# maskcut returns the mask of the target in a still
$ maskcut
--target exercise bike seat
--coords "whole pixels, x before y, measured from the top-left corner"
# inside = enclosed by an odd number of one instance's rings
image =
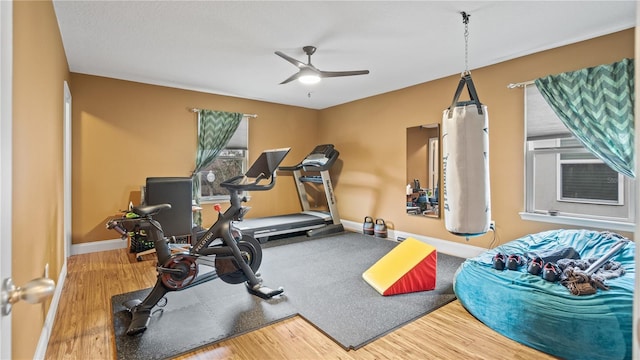
[[[158,213],[162,210],[169,209],[171,209],[171,204],[165,203],[167,204],[150,205],[146,205],[133,207],[131,211],[138,215],[142,217],[144,217],[157,214]]]

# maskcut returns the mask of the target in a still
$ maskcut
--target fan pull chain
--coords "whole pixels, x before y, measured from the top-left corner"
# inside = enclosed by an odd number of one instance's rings
[[[468,59],[468,43],[469,33],[468,26],[470,15],[465,12],[461,12],[462,18],[463,18],[463,22],[465,26],[464,30],[465,46],[465,70],[464,74],[469,74]]]

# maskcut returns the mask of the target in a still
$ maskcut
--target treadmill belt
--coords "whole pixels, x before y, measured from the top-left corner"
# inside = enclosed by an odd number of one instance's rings
[[[302,213],[292,214],[275,216],[271,217],[250,219],[245,219],[244,221],[236,223],[236,227],[242,231],[248,230],[252,230],[255,232],[272,229],[274,230],[283,230],[308,227],[306,226],[322,225],[326,223],[325,219],[320,217]]]

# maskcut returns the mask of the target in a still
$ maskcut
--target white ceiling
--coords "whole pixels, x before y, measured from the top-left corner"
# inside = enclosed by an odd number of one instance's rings
[[[470,70],[525,55],[629,28],[635,26],[636,1],[294,1],[77,1],[53,0],[70,69],[75,72],[316,109],[321,109],[463,72],[465,68],[462,10],[470,14],[468,63]],[[278,84],[299,70],[273,53],[279,51],[306,63],[307,59],[301,48],[306,45],[315,45],[318,49],[312,57],[313,64],[321,70],[334,71],[369,69],[371,74],[349,77],[328,78],[313,86],[298,83]]]

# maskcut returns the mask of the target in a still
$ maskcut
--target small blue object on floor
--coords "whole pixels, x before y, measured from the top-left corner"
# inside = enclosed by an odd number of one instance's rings
[[[605,280],[609,290],[598,289],[595,294],[579,296],[573,294],[559,282],[546,281],[541,274],[536,275],[529,273],[528,266],[522,266],[515,270],[497,270],[493,265],[497,253],[522,255],[548,252],[566,248],[574,248],[582,259],[599,258],[608,252],[621,238],[618,234],[585,230],[552,230],[522,237],[487,251],[476,257],[466,260],[455,273],[454,290],[460,302],[473,315],[485,324],[502,335],[551,355],[569,359],[632,359],[633,298],[635,279],[634,243],[630,242],[611,259],[620,263],[625,270],[625,274],[619,277]]]

